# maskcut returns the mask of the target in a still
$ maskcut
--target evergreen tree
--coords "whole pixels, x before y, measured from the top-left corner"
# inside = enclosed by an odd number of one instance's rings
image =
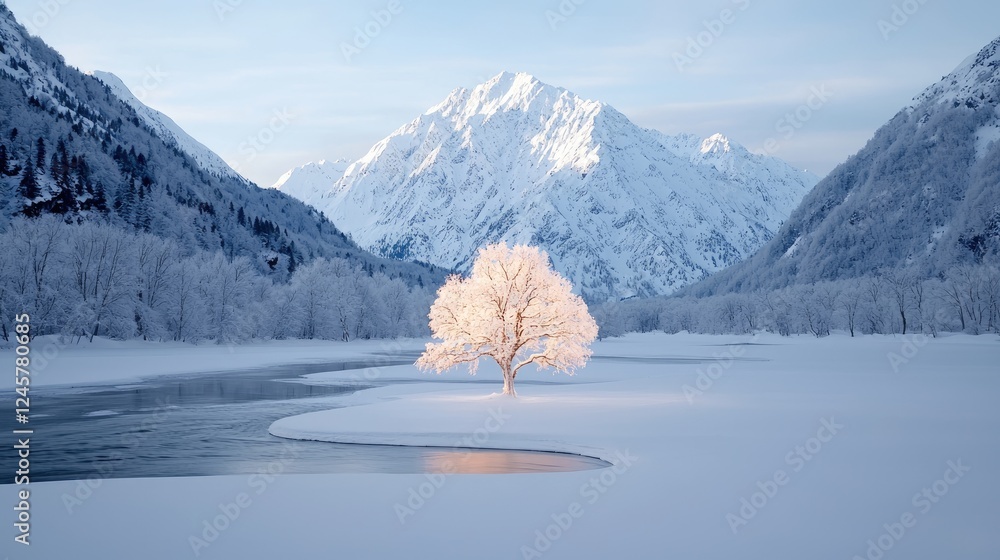
[[[58,173],[53,172],[53,176],[65,186],[70,186],[70,162],[65,143],[61,138],[58,143],[57,152],[59,160],[58,161]]]
[[[57,186],[62,186],[60,179],[61,176],[59,159],[57,153],[52,153],[49,163],[49,168],[51,176],[56,182]]]
[[[45,167],[46,151],[45,143],[43,137],[38,137],[37,144],[35,166],[39,172],[44,172]]]
[[[104,187],[102,183],[98,182],[94,188],[93,201],[93,208],[102,213],[108,213],[107,201]]]
[[[18,192],[21,196],[30,201],[38,197],[40,193],[37,179],[34,168],[30,160],[25,165],[21,180],[19,184]]]
[[[147,196],[148,189],[142,185],[140,185],[136,202],[135,211],[135,216],[134,225],[137,230],[149,231],[151,223],[151,218]]]
[[[295,273],[297,267],[297,263],[295,257],[295,246],[294,242],[291,242],[288,249],[289,262],[288,263],[288,271],[290,275]]]
[[[130,180],[119,188],[114,204],[115,210],[126,222],[134,225],[133,216],[137,195],[134,181]]]
[[[67,186],[61,186],[56,196],[52,201],[51,208],[52,213],[59,214],[65,214],[70,213],[78,209],[78,205],[71,189]]]

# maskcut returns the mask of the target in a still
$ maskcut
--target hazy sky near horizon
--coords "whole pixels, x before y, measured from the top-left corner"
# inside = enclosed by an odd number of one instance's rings
[[[981,0],[844,0],[840,2],[807,2],[787,0],[648,1],[624,0],[512,0],[505,2],[318,1],[192,0],[129,2],[122,0],[6,0],[20,22],[64,55],[68,63],[82,69],[115,72],[145,103],[162,112],[257,183],[267,187],[290,168],[321,159],[360,158],[376,142],[437,103],[456,87],[471,87],[504,70],[530,73],[544,82],[611,104],[638,124],[668,133],[724,134],[758,152],[772,139],[774,155],[822,176],[862,147],[876,130],[919,93],[1000,34],[1000,2]]]

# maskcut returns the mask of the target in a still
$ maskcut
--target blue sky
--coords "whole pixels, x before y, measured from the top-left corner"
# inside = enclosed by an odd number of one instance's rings
[[[132,2],[123,0],[6,0],[17,18],[81,69],[113,71],[149,105],[163,112],[257,183],[268,186],[289,168],[319,159],[358,158],[377,141],[443,99],[455,87],[471,87],[504,70],[529,72],[543,81],[613,105],[638,124],[668,132],[723,133],[757,151],[769,150],[795,165],[823,175],[863,146],[874,131],[921,91],[1000,34],[1000,3],[990,0],[846,0],[835,2],[776,0],[721,0],[705,2],[570,0],[471,2],[387,0],[344,2],[333,1],[189,0]]]

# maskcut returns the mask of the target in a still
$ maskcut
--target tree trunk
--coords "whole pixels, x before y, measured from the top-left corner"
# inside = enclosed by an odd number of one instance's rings
[[[514,383],[515,373],[511,371],[509,364],[507,367],[503,368],[504,385],[503,394],[513,396],[511,397],[516,397],[516,393],[514,389]]]

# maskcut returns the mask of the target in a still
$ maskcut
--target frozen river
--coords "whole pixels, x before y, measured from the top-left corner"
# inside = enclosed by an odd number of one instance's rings
[[[412,358],[400,356],[363,361],[333,362],[184,376],[159,377],[132,384],[77,387],[40,387],[32,390],[32,424],[38,444],[32,446],[31,480],[35,482],[82,479],[90,477],[119,478],[198,476],[260,473],[412,473],[435,472],[444,468],[466,473],[518,473],[575,471],[606,467],[603,461],[570,454],[513,451],[339,444],[285,440],[268,434],[269,424],[283,417],[338,407],[339,398],[373,385],[356,382],[326,385],[311,385],[299,382],[302,375],[326,371],[347,370],[412,363]],[[5,416],[3,430],[17,429]],[[9,464],[4,472],[16,470]]]

